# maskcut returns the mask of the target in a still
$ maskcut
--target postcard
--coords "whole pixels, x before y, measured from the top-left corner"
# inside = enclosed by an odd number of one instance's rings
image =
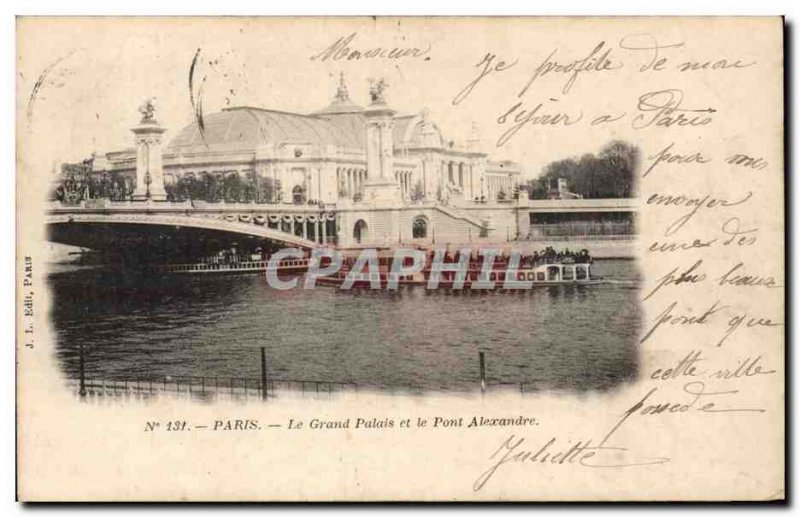
[[[785,499],[784,22],[780,17],[18,17],[17,22],[17,239],[16,243],[18,498],[28,501],[771,501]]]

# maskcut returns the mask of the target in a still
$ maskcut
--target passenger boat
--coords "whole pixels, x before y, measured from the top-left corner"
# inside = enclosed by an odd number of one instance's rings
[[[535,287],[580,284],[597,284],[602,278],[591,274],[591,263],[557,262],[559,263],[546,263],[534,266],[521,267],[513,273],[514,278],[507,278],[510,273],[505,269],[496,268],[485,274],[478,268],[468,268],[462,289],[499,290],[522,290]],[[410,275],[399,276],[383,266],[378,272],[366,273],[354,273],[352,288],[372,288],[373,284],[380,284],[381,290],[396,282],[396,286],[429,286],[431,273],[430,269]],[[317,278],[317,284],[342,288],[350,271],[343,270],[333,276]],[[437,287],[453,288],[458,273],[451,271],[442,271]],[[492,287],[478,286],[480,280],[485,286],[488,282]],[[519,284],[507,283],[506,280],[516,280]]]
[[[392,251],[388,249],[378,253],[372,271],[368,266],[365,271],[350,273],[357,262],[354,257],[346,257],[339,271],[328,276],[316,276],[316,284],[344,288],[374,288],[389,289],[402,286],[438,287],[456,289],[497,290],[521,290],[544,286],[599,283],[601,278],[592,274],[592,261],[588,254],[544,257],[522,257],[520,267],[509,269],[507,256],[499,257],[488,271],[483,271],[482,258],[471,257],[464,261],[465,271],[462,285],[456,285],[461,277],[453,269],[459,262],[457,255],[446,257],[437,283],[434,279],[430,261],[421,271],[409,274],[392,273],[394,257]],[[299,259],[282,259],[277,266],[271,264],[259,252],[231,261],[222,260],[190,264],[171,264],[158,267],[162,272],[178,274],[206,274],[265,273],[271,269],[281,273],[295,274],[307,272],[311,261],[307,258]],[[414,263],[410,257],[404,257],[404,267],[408,268]],[[324,269],[330,264],[330,258],[323,258],[321,265]]]

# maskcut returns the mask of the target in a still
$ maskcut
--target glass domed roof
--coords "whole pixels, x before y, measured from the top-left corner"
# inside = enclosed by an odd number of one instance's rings
[[[364,148],[363,126],[356,124],[339,124],[322,116],[306,115],[249,107],[235,107],[207,115],[203,119],[204,130],[201,132],[197,121],[183,128],[169,144],[168,149],[174,152],[190,152],[195,149],[199,152],[207,152],[211,150],[245,151],[266,145],[285,143],[309,144],[322,146],[329,145],[347,148]]]

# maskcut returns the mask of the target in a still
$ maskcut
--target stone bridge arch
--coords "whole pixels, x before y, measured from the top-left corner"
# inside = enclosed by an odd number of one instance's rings
[[[48,239],[54,242],[114,253],[126,252],[125,248],[145,247],[160,248],[154,261],[173,255],[185,254],[192,249],[199,250],[207,248],[209,241],[222,245],[234,243],[256,247],[261,243],[269,243],[273,248],[292,247],[309,250],[318,247],[318,243],[308,239],[252,222],[233,221],[220,218],[185,215],[146,213],[127,214],[99,213],[63,213],[47,215]],[[129,253],[140,253],[145,259],[147,251],[129,248]]]

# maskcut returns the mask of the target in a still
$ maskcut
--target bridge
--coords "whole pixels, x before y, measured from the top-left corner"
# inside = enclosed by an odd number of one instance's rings
[[[187,259],[212,255],[222,250],[235,248],[246,253],[259,249],[268,252],[284,247],[294,247],[308,250],[327,245],[349,246],[355,243],[350,237],[351,231],[363,231],[361,224],[366,220],[377,226],[383,218],[394,217],[397,225],[394,231],[373,232],[372,241],[382,243],[384,234],[399,237],[386,243],[411,242],[416,244],[433,243],[433,235],[439,236],[442,242],[473,242],[483,221],[492,221],[485,242],[499,243],[508,240],[586,240],[631,239],[635,233],[633,215],[638,205],[637,199],[604,199],[510,200],[506,202],[449,207],[433,202],[408,204],[389,210],[366,205],[303,205],[190,201],[179,202],[144,200],[113,201],[101,198],[68,203],[53,201],[45,211],[50,241],[117,254],[138,254],[141,261]],[[412,235],[413,220],[424,214],[430,227],[428,235]]]
[[[235,247],[247,253],[260,248],[265,251],[286,247],[294,247],[307,250],[336,243],[337,213],[319,206],[264,205],[191,202],[111,201],[104,199],[89,199],[76,204],[51,203],[46,209],[46,221],[49,241],[116,254],[140,255],[140,261],[167,260],[212,255],[221,250]]]
[[[532,213],[581,213],[604,212],[637,212],[638,198],[615,198],[587,199],[581,198],[579,199],[559,199],[525,200],[520,205],[520,210]]]
[[[631,240],[635,234],[635,214],[638,210],[639,200],[635,198],[611,198],[607,199],[567,199],[523,200],[517,209],[517,230],[520,239],[543,240]]]

